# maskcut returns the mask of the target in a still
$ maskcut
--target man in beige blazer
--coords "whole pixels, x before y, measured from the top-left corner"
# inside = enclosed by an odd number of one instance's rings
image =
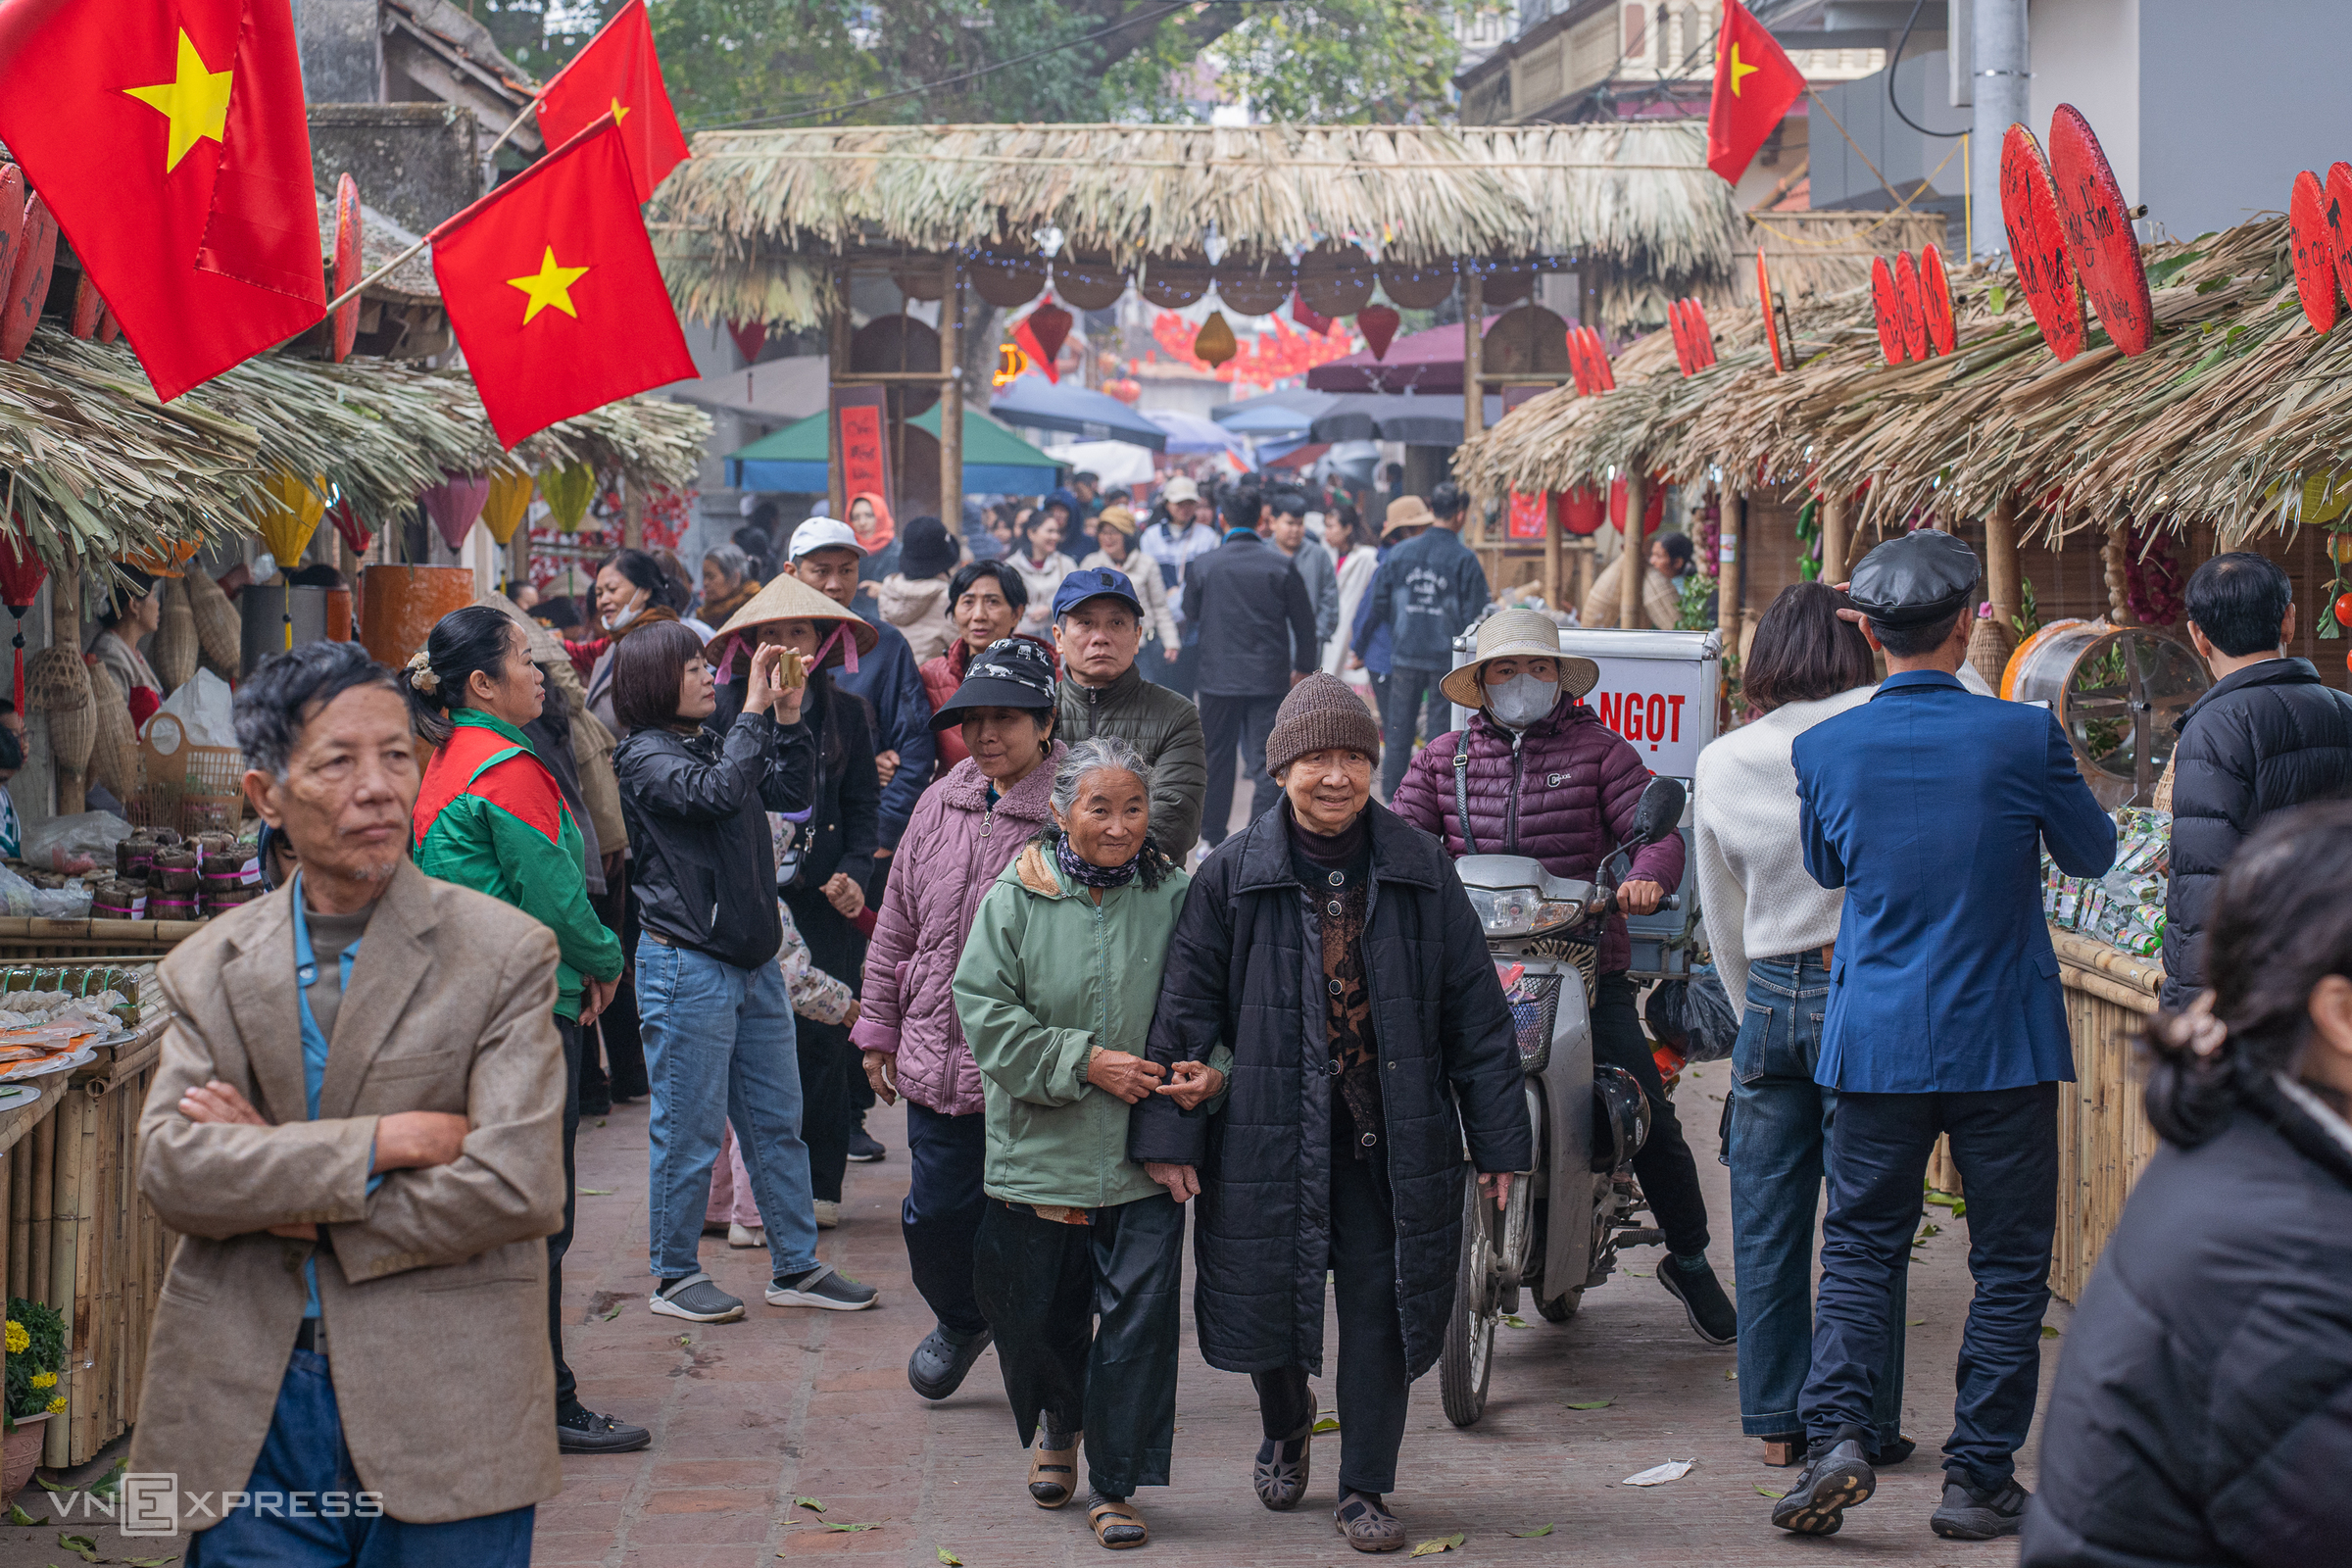
[[[553,1019],[558,947],[552,932],[503,902],[421,875],[405,855],[419,768],[399,678],[354,644],[318,643],[267,661],[236,694],[248,800],[295,848],[301,871],[285,888],[215,921],[159,967],[172,1018],[141,1122],[141,1190],[180,1240],[160,1297],[130,1464],[133,1480],[170,1474],[189,1563],[402,1563],[528,1564],[534,1504],[561,1490],[545,1289],[546,1238],[562,1224],[564,1181],[560,1136],[564,1074]]]

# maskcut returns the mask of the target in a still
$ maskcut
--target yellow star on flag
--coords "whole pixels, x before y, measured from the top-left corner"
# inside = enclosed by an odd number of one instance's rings
[[[1735,97],[1740,95],[1742,82],[1745,75],[1762,68],[1742,63],[1740,57],[1739,45],[1736,41],[1732,46],[1730,54],[1731,87]]]
[[[170,122],[166,172],[172,172],[200,139],[221,140],[234,73],[209,71],[187,31],[178,31],[175,79],[168,82],[121,90],[165,115]]]
[[[611,109],[615,124],[624,121],[627,114],[631,112],[630,108],[621,104],[615,95],[611,99]]]
[[[558,264],[551,245],[545,248],[541,269],[536,274],[507,279],[508,284],[522,291],[528,299],[524,320],[526,325],[545,308],[552,306],[576,319],[578,314],[569,296],[569,287],[589,270],[589,267],[563,267]]]

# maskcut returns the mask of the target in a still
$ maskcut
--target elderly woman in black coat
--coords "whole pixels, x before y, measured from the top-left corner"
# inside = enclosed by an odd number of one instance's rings
[[[1307,1379],[1321,1370],[1324,1278],[1334,1275],[1340,1329],[1337,1399],[1343,1436],[1336,1528],[1359,1551],[1396,1550],[1406,1535],[1382,1499],[1394,1487],[1411,1382],[1440,1357],[1461,1243],[1465,1132],[1481,1186],[1500,1202],[1534,1156],[1511,1020],[1476,917],[1442,845],[1369,799],[1380,734],[1361,699],[1336,677],[1316,672],[1292,689],[1268,740],[1267,760],[1286,800],[1210,854],[1194,882],[1169,948],[1149,1053],[1171,1076],[1133,1115],[1131,1154],[1180,1201],[1198,1193],[1196,1323],[1204,1359],[1218,1368],[1253,1374],[1265,1435],[1252,1477],[1261,1502],[1287,1510],[1305,1495],[1315,1403]]]
[[[2152,1568],[2163,1563],[2285,1568],[2345,1561],[2352,1523],[2352,909],[2340,891],[2352,877],[2352,803],[2330,802],[2277,815],[2238,850],[2220,879],[2207,931],[2210,990],[2183,1011],[2161,1015],[2147,1044],[2146,1113],[2165,1143],[2137,1183],[2075,1313],[2042,1429],[2038,1495],[1998,1497],[1953,1528],[1939,1509],[1937,1533],[1967,1537],[2015,1531],[2023,1507],[2023,1568]]]

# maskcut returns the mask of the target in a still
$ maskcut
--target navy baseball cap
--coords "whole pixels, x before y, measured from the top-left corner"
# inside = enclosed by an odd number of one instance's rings
[[[1080,604],[1097,597],[1111,597],[1126,603],[1141,620],[1144,611],[1131,579],[1123,572],[1106,567],[1076,570],[1067,574],[1056,591],[1052,606],[1052,615],[1055,620]]]

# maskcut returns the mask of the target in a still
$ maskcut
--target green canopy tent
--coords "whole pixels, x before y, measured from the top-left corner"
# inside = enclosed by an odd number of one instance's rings
[[[725,460],[728,482],[738,489],[811,494],[828,490],[828,442],[825,414],[819,413],[775,431],[729,455]],[[1062,468],[1049,457],[980,412],[967,409],[963,412],[962,487],[966,494],[1042,494],[1060,483]],[[936,405],[906,422],[937,440],[940,427],[940,408]]]

